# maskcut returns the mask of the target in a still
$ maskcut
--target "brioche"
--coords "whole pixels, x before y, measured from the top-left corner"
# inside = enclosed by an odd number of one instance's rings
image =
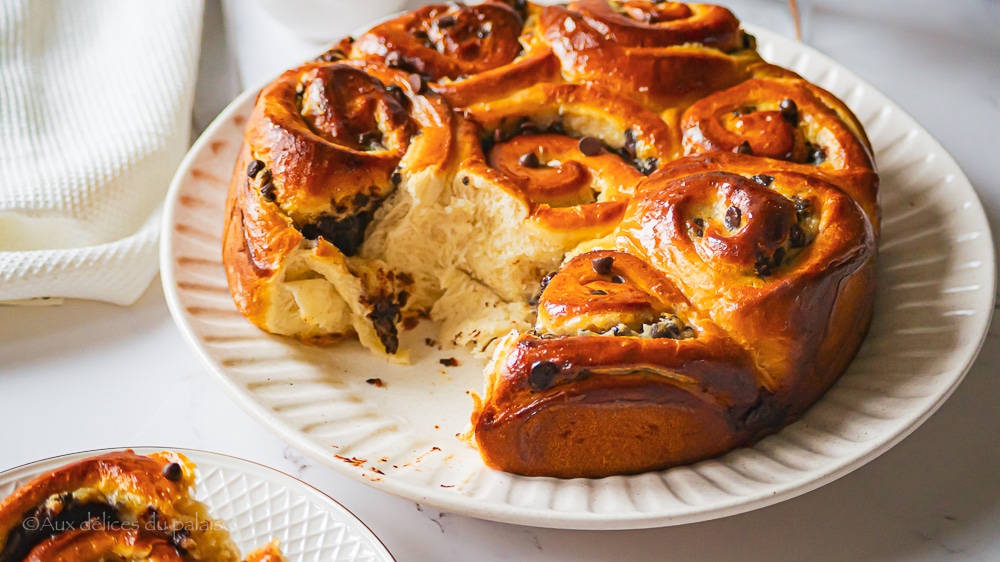
[[[195,465],[181,453],[166,451],[142,455],[126,450],[105,453],[66,464],[34,478],[0,501],[0,562],[29,561],[149,560],[170,561],[240,561],[241,557],[225,526],[210,517],[207,506],[194,499]],[[277,543],[273,542],[251,553],[249,560],[282,560]]]
[[[719,6],[638,0],[579,0],[547,8],[520,0],[494,0],[475,5],[441,4],[416,9],[339,43],[314,61],[287,72],[259,93],[230,186],[223,253],[230,289],[241,312],[264,330],[321,345],[354,333],[363,345],[392,361],[406,362],[397,332],[418,317],[430,317],[440,328],[439,342],[467,348],[487,359],[483,391],[472,404],[470,439],[489,467],[520,474],[569,478],[630,474],[694,462],[755,442],[798,418],[845,371],[866,333],[873,307],[879,214],[877,170],[863,127],[842,101],[790,71],[765,62],[733,13]]]

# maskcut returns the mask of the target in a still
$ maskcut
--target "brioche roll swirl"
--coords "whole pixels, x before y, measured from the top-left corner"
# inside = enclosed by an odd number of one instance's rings
[[[750,68],[761,60],[753,48],[753,40],[740,30],[738,21],[726,8],[674,3],[658,4],[642,1],[608,3],[603,0],[572,1],[567,7],[555,6],[545,7],[539,18],[540,31],[561,61],[564,76],[574,82],[598,82],[612,88],[619,94],[630,97],[661,111],[685,105],[711,92],[734,85],[750,76]]]
[[[365,345],[379,353],[393,354],[398,350],[397,327],[413,279],[397,275],[376,261],[354,258],[364,241],[366,229],[383,201],[411,176],[442,171],[452,149],[452,115],[446,104],[435,93],[415,88],[407,73],[362,60],[331,63],[312,63],[288,72],[261,92],[249,121],[245,143],[230,186],[230,211],[224,237],[224,264],[237,307],[253,322],[270,332],[294,336],[319,344],[355,331]],[[404,162],[407,174],[396,170]]]
[[[810,175],[820,175],[839,186],[860,204],[876,227],[878,223],[878,178],[870,145],[861,125],[847,107],[828,92],[801,79],[793,78],[760,78],[749,80],[696,102],[684,112],[681,123],[685,154],[697,154],[712,151],[734,152],[787,162],[791,165],[784,168]]]
[[[738,19],[726,8],[716,5],[673,2],[652,2],[644,0],[575,0],[567,4],[567,9],[580,13],[584,20],[607,39],[628,47],[662,47],[698,43],[727,53],[744,47],[744,39]]]
[[[480,100],[502,96],[539,82],[557,80],[559,76],[559,63],[548,46],[541,42],[534,28],[538,10],[537,6],[521,3],[517,8],[500,1],[489,1],[471,6],[457,3],[430,5],[410,12],[373,28],[359,37],[350,47],[350,58],[382,61],[389,66],[422,76],[454,106],[463,106]]]
[[[194,466],[184,455],[172,452],[155,453],[145,456],[127,450],[99,455],[69,464],[37,477],[0,502],[0,561],[21,560],[53,535],[52,529],[75,528],[85,531],[40,547],[40,552],[72,552],[77,548],[95,551],[133,549],[137,552],[148,547],[151,552],[164,553],[159,541],[151,541],[149,532],[198,559],[239,560],[238,552],[224,527],[211,523],[205,507],[189,495],[195,479]],[[103,530],[88,531],[82,528],[95,516],[103,526],[110,522],[124,522],[141,530],[140,534],[107,532]],[[25,525],[26,518],[33,518],[37,525]]]
[[[837,187],[817,177],[784,171],[747,177],[733,173],[667,169],[645,183],[616,235],[619,246],[631,249],[676,281],[695,307],[708,313],[713,321],[753,353],[762,373],[762,385],[800,412],[829,385],[858,349],[872,311],[874,292],[875,234],[861,207]],[[831,364],[815,360],[832,341],[841,344]]]
[[[752,438],[757,427],[771,423],[777,414],[758,387],[756,369],[749,354],[707,320],[677,312],[684,316],[667,315],[641,334],[626,330],[627,326],[598,335],[580,331],[580,335],[562,336],[529,333],[512,335],[502,342],[487,369],[486,400],[477,401],[472,416],[474,438],[485,463],[492,468],[532,476],[552,476],[560,478],[597,478],[614,474],[630,474],[694,461],[719,454]],[[575,266],[570,261],[553,279],[574,277]],[[625,311],[631,308],[626,297],[611,305]],[[694,333],[681,335],[671,330],[682,323]],[[619,261],[625,254],[602,255]],[[548,303],[550,307],[560,301],[559,296]],[[596,256],[577,256],[588,261]]]
[[[464,143],[472,147],[461,167],[470,174],[486,178],[500,188],[521,198],[530,209],[530,217],[539,227],[562,233],[570,246],[587,237],[601,236],[610,232],[621,217],[628,199],[641,179],[656,169],[660,162],[672,159],[677,150],[676,137],[658,117],[647,109],[597,86],[569,84],[540,84],[509,97],[473,105],[464,111],[465,117],[480,126],[485,151],[478,151],[473,139],[463,137]]]

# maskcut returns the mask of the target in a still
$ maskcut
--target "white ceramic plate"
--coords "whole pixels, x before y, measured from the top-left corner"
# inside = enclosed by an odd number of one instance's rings
[[[977,354],[989,326],[995,283],[991,235],[981,204],[965,176],[944,149],[896,105],[848,71],[815,50],[753,27],[763,57],[796,71],[841,97],[858,114],[874,144],[882,176],[883,231],[880,249],[876,311],[870,333],[848,373],[798,422],[751,448],[737,450],[719,458],[666,471],[597,480],[566,480],[521,477],[485,469],[475,450],[455,436],[466,429],[472,405],[468,392],[482,390],[481,365],[460,353],[428,348],[419,329],[407,334],[416,364],[408,368],[387,365],[350,341],[324,351],[263,333],[246,321],[232,305],[220,259],[224,201],[229,178],[255,92],[247,92],[232,103],[198,141],[178,171],[169,195],[162,241],[162,279],[169,306],[183,334],[231,396],[265,426],[308,455],[344,474],[390,493],[445,510],[474,517],[544,527],[614,529],[665,526],[715,518],[759,508],[805,493],[852,471],[889,449],[924,422],[956,388]],[[461,367],[447,369],[438,362],[443,357],[458,357]],[[381,389],[363,382],[375,376],[387,383]]]
[[[213,518],[226,526],[237,545],[244,554],[276,538],[280,540],[283,552],[289,561],[346,562],[393,562],[393,557],[371,530],[340,504],[328,496],[297,479],[268,467],[238,458],[204,451],[170,448],[184,454],[197,465],[196,498],[207,505]],[[41,460],[0,473],[0,498],[6,497],[34,477],[72,462],[111,451],[111,449],[83,452]],[[139,455],[168,449],[163,448],[133,448]]]

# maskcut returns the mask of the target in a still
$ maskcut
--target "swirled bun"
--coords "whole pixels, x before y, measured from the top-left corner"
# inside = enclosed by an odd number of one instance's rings
[[[579,0],[547,8],[521,0],[494,0],[472,6],[445,3],[414,10],[341,42],[318,60],[286,73],[259,95],[231,187],[224,259],[235,301],[248,318],[266,330],[320,344],[353,333],[377,354],[404,361],[395,336],[408,319],[427,315],[440,325],[440,341],[469,348],[489,359],[483,395],[474,397],[469,435],[489,467],[521,474],[563,477],[598,477],[654,470],[704,459],[747,445],[793,422],[837,380],[859,348],[872,315],[879,220],[878,175],[865,130],[843,101],[788,70],[766,63],[732,12],[719,6],[638,0]]]
[[[7,562],[26,560],[96,560],[100,559],[157,560],[240,560],[239,552],[225,527],[210,517],[206,506],[192,497],[195,480],[195,466],[184,454],[168,451],[139,455],[129,449],[101,454],[61,466],[31,480],[0,501],[0,560]]]

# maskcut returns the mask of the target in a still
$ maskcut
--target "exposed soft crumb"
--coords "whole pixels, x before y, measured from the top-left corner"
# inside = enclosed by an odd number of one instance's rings
[[[384,385],[383,381],[379,378],[370,378],[366,380],[366,384],[367,383],[379,388],[382,388]]]
[[[458,360],[452,356],[448,358],[443,358],[439,360],[439,363],[447,367],[456,367],[460,364]]]

